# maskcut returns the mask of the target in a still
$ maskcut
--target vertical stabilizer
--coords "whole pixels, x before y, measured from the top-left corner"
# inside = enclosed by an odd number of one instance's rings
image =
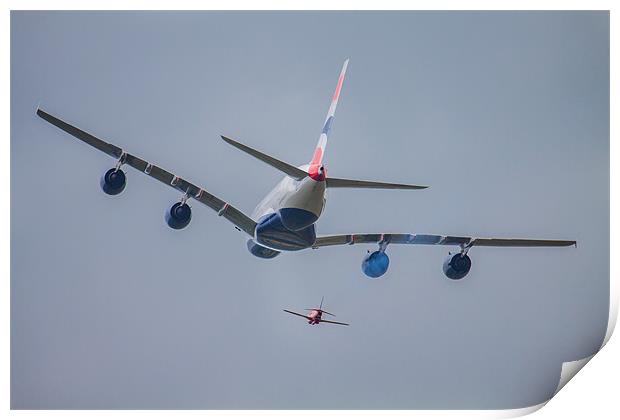
[[[322,167],[322,162],[326,147],[328,137],[334,117],[342,87],[348,65],[349,59],[344,62],[331,103],[316,148],[308,170],[310,177],[318,181],[323,181],[325,177]]]

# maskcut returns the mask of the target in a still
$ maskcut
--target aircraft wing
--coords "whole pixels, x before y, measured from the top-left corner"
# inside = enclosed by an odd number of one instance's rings
[[[433,235],[425,234],[347,234],[343,235],[318,236],[312,248],[319,248],[336,245],[351,245],[361,243],[376,243],[387,242],[391,244],[432,245],[456,245],[468,248],[474,246],[517,247],[544,247],[567,246],[576,245],[576,241],[565,240],[519,239],[485,238]]]
[[[342,325],[349,326],[349,324],[340,322],[326,320],[322,320],[322,318],[319,323],[326,323]]]
[[[183,179],[134,155],[127,153],[119,147],[104,141],[47,113],[39,108],[36,115],[80,140],[116,159],[161,182],[170,186],[212,209],[252,237],[256,226],[256,222],[226,202],[211,194],[202,188]]]
[[[308,320],[310,320],[310,318],[308,316],[298,313],[284,309],[283,311],[288,313],[302,317]]]

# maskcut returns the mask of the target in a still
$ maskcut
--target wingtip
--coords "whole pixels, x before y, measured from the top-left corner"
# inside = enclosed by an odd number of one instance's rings
[[[413,184],[397,184],[401,189],[414,190],[420,190],[429,188],[429,186]]]
[[[235,142],[231,139],[223,135],[220,135],[221,139],[225,142],[229,144],[233,143],[237,143]]]

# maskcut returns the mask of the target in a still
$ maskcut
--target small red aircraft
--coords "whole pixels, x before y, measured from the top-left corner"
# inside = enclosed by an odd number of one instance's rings
[[[340,322],[324,320],[322,319],[322,315],[325,314],[335,316],[335,315],[328,312],[322,309],[323,299],[322,297],[321,303],[319,308],[305,309],[310,311],[308,315],[305,315],[288,310],[284,309],[285,312],[302,317],[307,319],[310,325],[316,325],[320,323],[328,323],[348,326],[350,324]]]

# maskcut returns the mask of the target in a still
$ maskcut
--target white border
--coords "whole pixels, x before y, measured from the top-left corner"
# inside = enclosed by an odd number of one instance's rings
[[[92,10],[114,9],[119,10],[197,10],[206,8],[212,10],[340,10],[351,9],[374,10],[610,10],[611,89],[610,120],[611,125],[610,138],[615,139],[617,130],[615,124],[616,109],[614,99],[618,97],[618,88],[613,76],[618,70],[614,39],[617,34],[614,3],[610,1],[522,1],[418,1],[384,0],[380,2],[332,0],[298,1],[271,0],[259,2],[245,0],[204,2],[184,0],[169,2],[158,0],[125,0],[91,1],[87,3],[66,0],[53,2],[34,1],[6,1],[9,10],[65,10],[69,9]],[[245,414],[258,418],[314,418],[318,416],[330,418],[353,417],[365,417],[376,414],[381,417],[400,418],[422,417],[427,418],[503,418],[519,416],[537,411],[548,402],[531,407],[509,410],[480,410],[458,411],[434,410],[400,411],[293,411],[286,410],[270,411],[112,411],[11,411],[11,415],[23,418],[32,418],[42,416],[55,418],[82,417],[86,415],[92,418],[113,415],[122,418],[148,417],[153,418],[213,416],[219,418],[230,418]],[[618,270],[611,264],[610,271],[610,306],[609,323],[603,346],[609,341],[615,327],[618,311]],[[6,286],[10,285],[10,223],[9,206],[6,202],[2,208],[4,224],[5,240],[2,244],[2,275]],[[2,125],[9,132],[3,145],[4,151],[0,156],[3,160],[2,171],[3,179],[10,180],[10,93],[3,104]],[[581,360],[564,363],[557,394],[576,373],[592,359],[592,355]],[[10,346],[8,340],[2,350],[6,375],[1,383],[7,412],[10,407]],[[10,326],[10,296],[7,286],[2,289],[2,326],[5,338],[9,336]],[[551,412],[549,416],[559,415],[563,418],[575,418],[583,416],[584,412],[571,410],[580,404],[575,395],[570,402],[564,400],[568,407]],[[2,18],[4,28],[2,47],[3,57],[10,57],[10,15],[6,8]],[[618,405],[612,397],[604,402],[590,395],[599,404],[598,410],[611,418],[618,412]],[[611,383],[606,369],[598,365],[599,371],[591,387],[601,387],[603,393],[610,390],[603,385]],[[611,185],[616,185],[617,175],[613,165],[617,160],[617,149],[611,141]],[[2,69],[4,80],[8,81],[6,92],[10,92],[10,65],[5,65]],[[610,195],[611,215],[617,210],[617,196],[611,188]],[[610,236],[616,237],[617,225],[612,217],[610,221]],[[619,366],[617,359],[606,358],[608,364]],[[610,243],[610,255],[616,255],[616,246]]]

